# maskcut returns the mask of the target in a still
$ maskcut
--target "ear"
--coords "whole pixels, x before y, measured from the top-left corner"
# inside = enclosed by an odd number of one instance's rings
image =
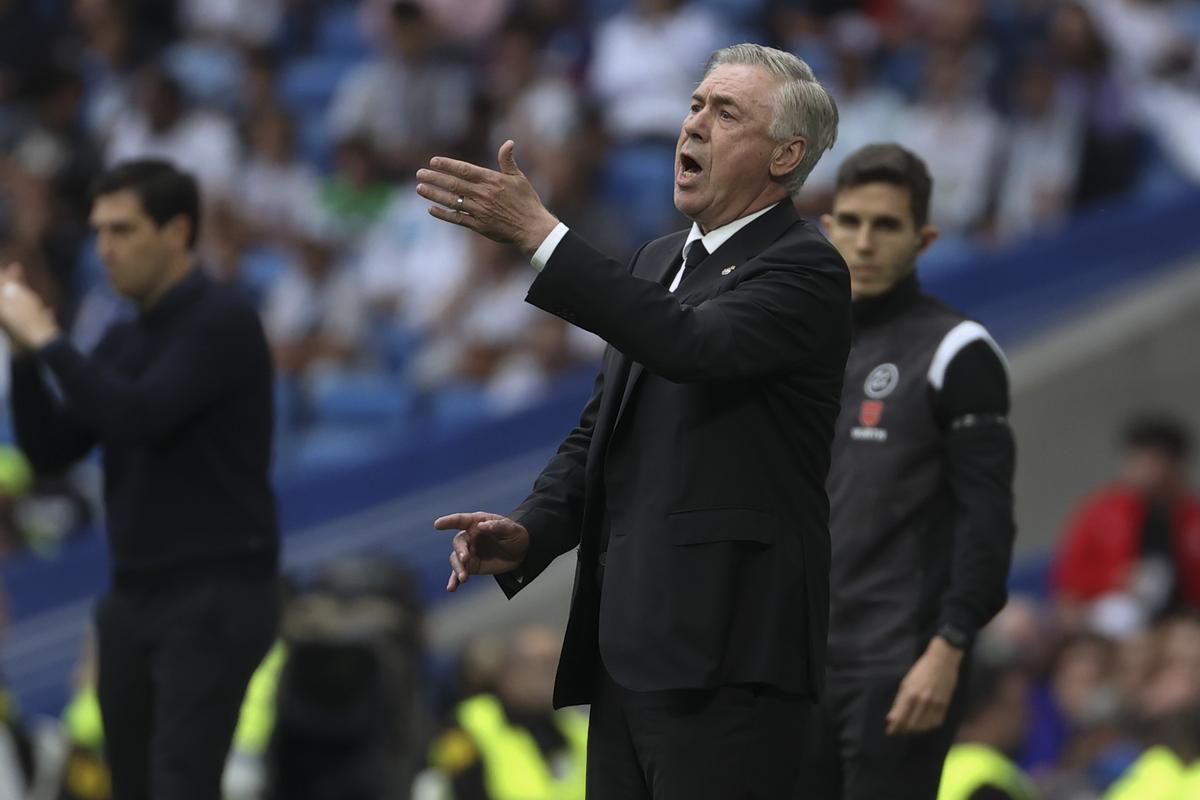
[[[190,251],[191,247],[189,241],[193,231],[193,226],[191,220],[183,214],[179,214],[167,221],[162,227],[163,232],[185,252]]]
[[[940,236],[940,230],[935,226],[927,224],[921,228],[917,232],[920,242],[919,246],[917,250],[917,255],[923,254]]]
[[[802,137],[795,137],[777,146],[770,164],[770,173],[773,178],[779,179],[789,174],[797,168],[803,159],[807,151],[807,140]]]
[[[825,213],[820,216],[820,225],[826,234],[833,230],[834,218],[831,213]]]

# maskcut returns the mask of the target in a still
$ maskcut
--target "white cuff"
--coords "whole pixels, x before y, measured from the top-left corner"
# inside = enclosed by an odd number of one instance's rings
[[[552,256],[554,251],[569,229],[564,223],[559,222],[549,235],[545,238],[532,257],[531,262],[536,271],[541,272]]]

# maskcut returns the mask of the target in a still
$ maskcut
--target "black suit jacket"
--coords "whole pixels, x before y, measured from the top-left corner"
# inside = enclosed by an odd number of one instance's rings
[[[785,201],[742,229],[692,271],[673,295],[666,287],[680,266],[684,231],[644,244],[627,269],[568,232],[531,288],[526,300],[608,341],[593,393],[580,419],[536,481],[532,493],[511,515],[530,531],[531,546],[521,569],[497,579],[510,596],[536,577],[557,555],[578,547],[575,589],[555,691],[555,706],[592,702],[600,656],[615,681],[636,692],[759,682],[789,693],[818,694],[823,680],[828,617],[830,543],[825,483],[850,337],[848,269],[835,249]],[[608,539],[602,593],[596,576],[601,546]]]

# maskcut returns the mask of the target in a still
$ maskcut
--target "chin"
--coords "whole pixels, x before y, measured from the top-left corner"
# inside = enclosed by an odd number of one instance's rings
[[[674,204],[676,209],[690,219],[695,219],[695,216],[703,210],[703,206],[687,194],[682,194],[677,190],[674,195]]]

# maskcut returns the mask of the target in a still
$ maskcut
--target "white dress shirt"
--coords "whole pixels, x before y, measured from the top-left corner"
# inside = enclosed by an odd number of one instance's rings
[[[705,234],[701,232],[698,224],[694,222],[682,249],[682,254],[685,260],[691,245],[697,240],[701,240],[708,253],[713,253],[740,230],[779,204],[775,203],[758,211],[740,218],[717,228]],[[543,270],[558,245],[569,229],[565,224],[560,222],[544,240],[535,252],[531,260],[533,266],[539,273]],[[682,278],[683,263],[670,284],[671,293],[676,290]]]

